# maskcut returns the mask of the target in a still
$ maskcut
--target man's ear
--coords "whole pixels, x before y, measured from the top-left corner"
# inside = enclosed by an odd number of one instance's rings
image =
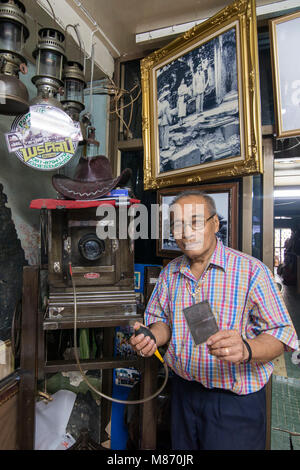
[[[218,233],[220,226],[219,219],[217,214],[215,214],[214,218],[213,218],[215,226],[215,233]]]

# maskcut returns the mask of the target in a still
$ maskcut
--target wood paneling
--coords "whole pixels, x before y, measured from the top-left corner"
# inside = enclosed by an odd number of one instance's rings
[[[18,382],[14,381],[11,384],[0,390],[0,421],[1,425],[0,434],[0,450],[18,450],[17,434],[18,424]]]

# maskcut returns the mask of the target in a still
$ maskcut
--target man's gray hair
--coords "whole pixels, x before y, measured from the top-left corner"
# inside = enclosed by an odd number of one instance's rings
[[[196,196],[205,200],[206,203],[210,212],[210,215],[217,214],[217,211],[214,199],[209,195],[202,191],[198,190],[187,190],[178,194],[174,199],[171,205],[172,206],[182,199],[189,196]]]

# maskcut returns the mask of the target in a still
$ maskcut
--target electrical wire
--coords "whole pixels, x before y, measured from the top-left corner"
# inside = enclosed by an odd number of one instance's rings
[[[78,24],[74,25],[72,24],[68,24],[65,29],[66,36],[66,40],[65,43],[66,43],[65,47],[67,51],[67,37],[68,39],[67,32],[68,28],[73,28],[76,34],[79,47],[80,51],[80,61],[81,59],[81,55],[83,59],[83,72],[85,75],[85,47],[79,32],[78,27],[79,26]]]
[[[98,395],[110,401],[121,404],[141,404],[149,401],[153,399],[160,394],[166,385],[168,380],[168,368],[166,362],[163,362],[165,373],[165,377],[164,381],[162,385],[155,393],[148,397],[142,399],[136,400],[122,400],[111,397],[101,392],[94,387],[89,381],[84,373],[79,360],[77,346],[77,307],[76,288],[72,273],[71,263],[69,263],[70,270],[69,270],[71,278],[73,290],[74,300],[74,352],[77,365],[83,379],[91,390]]]
[[[274,206],[281,206],[295,204],[296,202],[297,201],[292,201],[290,202],[280,203],[278,204],[274,203]]]
[[[133,104],[139,97],[141,93],[141,89],[139,84],[134,85],[134,86],[130,91],[122,89],[116,86],[112,79],[110,79],[112,86],[111,88],[114,92],[115,96],[113,100],[114,104],[114,109],[108,113],[112,114],[116,114],[127,130],[128,134],[130,134],[130,127],[132,119],[133,113]],[[126,123],[121,114],[122,109],[123,110],[130,105],[130,113],[128,123]],[[122,106],[118,107],[118,102],[125,94],[129,95],[129,99],[130,99],[129,103],[121,105]],[[139,89],[135,97],[133,98],[132,94],[139,86]]]
[[[54,10],[49,0],[46,0],[51,10],[54,21],[57,22],[56,16],[54,12]]]
[[[278,150],[274,150],[274,153],[278,153],[291,150],[299,146],[300,145],[300,141],[299,138],[295,137],[296,142],[297,142],[296,144],[281,150],[280,149]]]
[[[95,51],[94,53],[95,46],[96,45],[92,44],[91,55],[91,69],[90,88],[90,100],[89,104],[91,117],[93,116],[93,89],[94,71],[95,57],[94,59]]]

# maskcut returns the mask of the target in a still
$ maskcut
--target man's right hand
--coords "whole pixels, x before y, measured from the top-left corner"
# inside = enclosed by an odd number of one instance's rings
[[[129,342],[135,351],[140,355],[144,357],[150,357],[154,354],[157,349],[156,343],[148,336],[144,337],[146,336],[144,334],[140,334],[136,337],[135,334],[130,338]],[[142,323],[136,322],[134,325],[134,329],[137,330],[142,326],[146,328]]]

